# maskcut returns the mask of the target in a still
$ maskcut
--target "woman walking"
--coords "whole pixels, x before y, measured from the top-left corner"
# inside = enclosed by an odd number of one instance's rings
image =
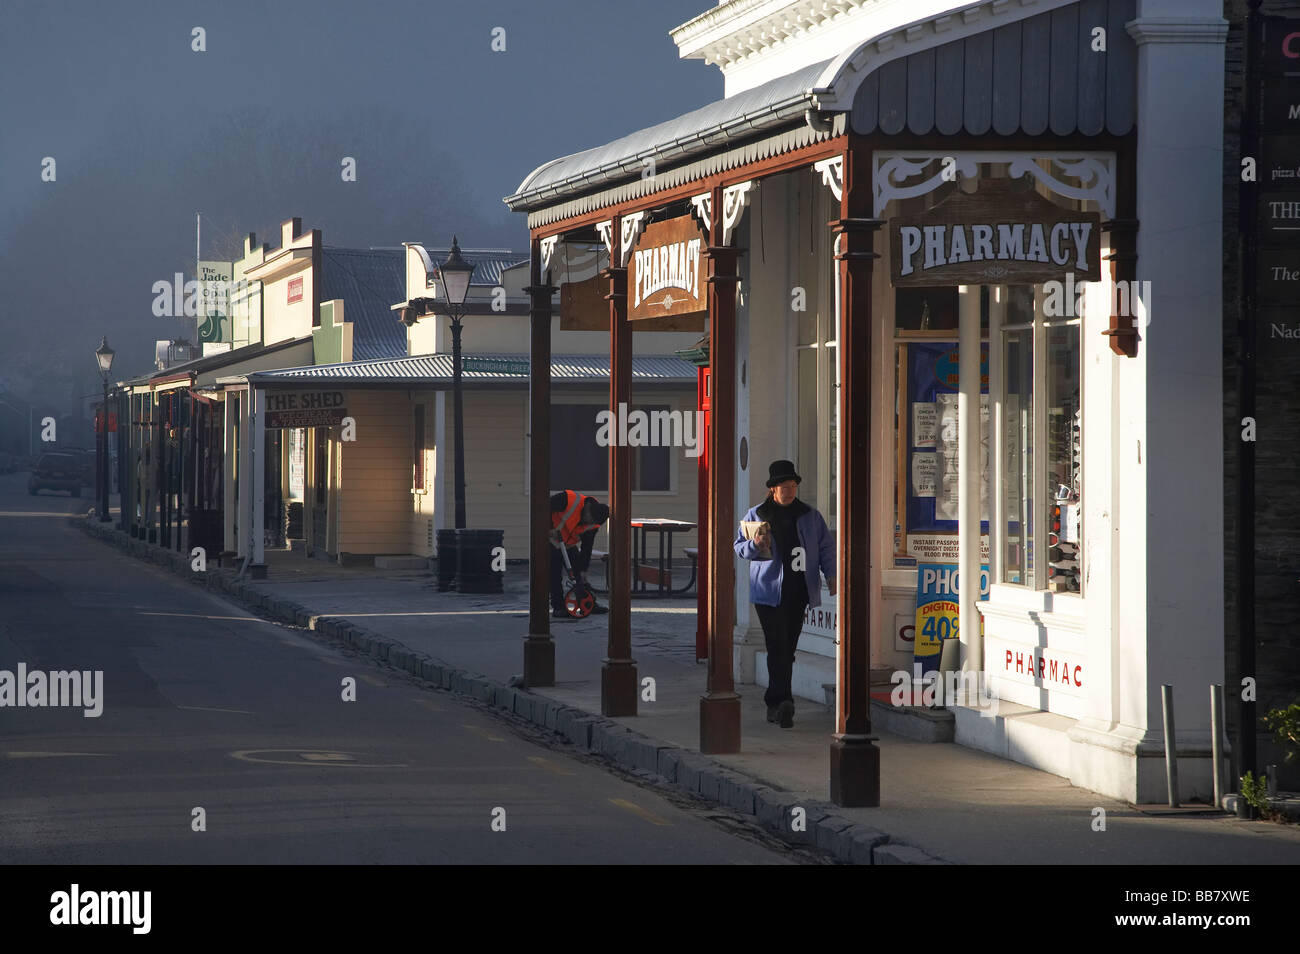
[[[800,478],[790,460],[778,460],[770,463],[767,500],[748,511],[733,543],[736,554],[750,561],[750,595],[765,636],[769,682],[765,696],[769,720],[785,728],[792,728],[794,711],[791,683],[794,658],[807,606],[820,606],[820,579],[824,574],[831,596],[836,592],[836,551],[823,515],[796,498]]]

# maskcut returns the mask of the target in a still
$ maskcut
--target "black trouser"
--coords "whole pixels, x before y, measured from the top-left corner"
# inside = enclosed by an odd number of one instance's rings
[[[550,592],[552,609],[556,611],[565,611],[565,591],[567,587],[564,580],[564,572],[563,557],[559,548],[552,545],[550,549]],[[568,552],[570,564],[576,568],[580,555],[579,549],[575,547],[569,547]]]
[[[769,682],[764,698],[769,708],[788,700],[793,701],[791,685],[793,664],[798,640],[801,633],[806,609],[808,604],[806,598],[783,596],[782,603],[777,606],[754,604],[765,636]]]

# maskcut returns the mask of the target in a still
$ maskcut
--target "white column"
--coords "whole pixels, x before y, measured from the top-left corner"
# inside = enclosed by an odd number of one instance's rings
[[[959,630],[961,649],[961,669],[979,671],[983,666],[979,617],[976,606],[980,593],[980,514],[981,473],[980,407],[981,373],[980,285],[959,285],[958,501]]]
[[[1137,113],[1141,127],[1137,145],[1137,279],[1150,284],[1152,301],[1144,302],[1136,322],[1143,333],[1138,358],[1120,361],[1121,392],[1139,392],[1143,400],[1125,401],[1118,447],[1121,492],[1139,498],[1129,507],[1121,499],[1119,617],[1127,627],[1120,642],[1120,721],[1144,730],[1144,742],[1155,745],[1162,739],[1160,684],[1173,684],[1180,748],[1196,746],[1196,762],[1179,766],[1183,797],[1210,794],[1211,772],[1199,750],[1209,744],[1208,686],[1224,677],[1222,354],[1222,244],[1224,45],[1227,31],[1221,0],[1139,0],[1139,16],[1127,28],[1138,44]],[[1164,797],[1162,759],[1142,758],[1138,767],[1138,798],[1149,801]]]
[[[998,524],[1005,507],[1006,476],[1001,455],[996,452],[1005,439],[1003,431],[1005,410],[1001,400],[1003,390],[1002,343],[1001,329],[1006,320],[1010,289],[1007,285],[990,287],[988,332],[989,368],[989,424],[988,429],[989,465],[990,553],[989,562],[990,584],[1001,581],[1005,554],[1004,527]]]
[[[1083,701],[1083,713],[1070,738],[1100,746],[1114,745],[1114,734],[1137,742],[1140,732],[1122,728],[1113,732],[1120,719],[1118,704],[1121,682],[1120,659],[1126,625],[1119,615],[1116,599],[1125,564],[1118,547],[1120,529],[1128,527],[1130,515],[1120,502],[1119,461],[1121,444],[1133,438],[1121,438],[1121,409],[1124,405],[1116,382],[1128,359],[1114,354],[1102,332],[1108,327],[1112,285],[1105,257],[1111,251],[1103,244],[1102,281],[1088,284],[1080,335],[1082,369],[1082,528],[1081,567],[1086,575],[1082,594],[1086,603],[1085,626],[1087,686]],[[1078,786],[1104,791],[1123,791],[1123,776],[1094,758],[1080,759],[1071,778]]]
[[[237,410],[231,405],[237,392],[227,391],[223,403],[223,422],[224,428],[222,465],[223,469],[223,550],[229,552],[238,552],[238,542],[236,538],[236,498],[235,491]]]
[[[249,495],[252,544],[252,564],[260,567],[265,564],[264,548],[266,456],[265,425],[264,421],[266,398],[264,389],[250,389],[251,404],[249,442],[252,446],[253,458],[250,479],[245,485]]]
[[[446,420],[446,390],[438,390],[435,395],[434,410],[435,432],[435,446],[433,483],[434,495],[434,529],[445,529],[453,525],[453,521],[448,519],[446,514],[447,484],[445,477],[448,471],[446,464],[447,455],[446,450],[447,433]]]
[[[237,524],[236,552],[241,561],[249,555],[250,537],[249,529],[252,524],[253,514],[252,510],[253,444],[250,418],[252,395],[250,389],[239,393],[239,426],[238,500],[239,514]]]

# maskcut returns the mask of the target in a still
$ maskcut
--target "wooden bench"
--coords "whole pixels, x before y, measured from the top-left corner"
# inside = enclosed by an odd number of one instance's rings
[[[691,567],[690,579],[682,589],[674,592],[680,593],[684,593],[690,589],[695,583],[698,569],[698,548],[690,547],[684,547],[684,552],[690,561]]]
[[[635,580],[658,587],[661,575],[658,566],[649,564],[638,564],[635,569]],[[698,548],[686,547],[684,551],[690,562],[690,578],[684,587],[671,591],[678,594],[688,592],[695,584],[698,568]],[[610,567],[608,552],[594,549],[591,554],[591,563],[600,561],[604,568],[604,578],[605,584],[603,588],[591,583],[592,589],[602,593],[608,592],[608,586]],[[672,589],[672,571],[670,567],[663,574],[665,587]]]

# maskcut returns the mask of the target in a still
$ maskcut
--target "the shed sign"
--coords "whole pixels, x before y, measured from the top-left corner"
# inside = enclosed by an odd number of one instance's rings
[[[1069,211],[1011,180],[984,181],[976,194],[957,193],[919,215],[891,219],[892,281],[897,286],[976,284],[1037,284],[1061,280],[1070,272],[1076,281],[1100,280],[1100,216],[1096,213]]]
[[[345,405],[345,395],[343,391],[288,391],[280,392],[268,391],[266,395],[266,427],[271,429],[331,426],[340,424],[347,413]]]
[[[628,316],[630,320],[690,314],[707,310],[707,302],[703,294],[702,267],[703,236],[693,217],[688,215],[647,225],[629,255],[628,282]]]

